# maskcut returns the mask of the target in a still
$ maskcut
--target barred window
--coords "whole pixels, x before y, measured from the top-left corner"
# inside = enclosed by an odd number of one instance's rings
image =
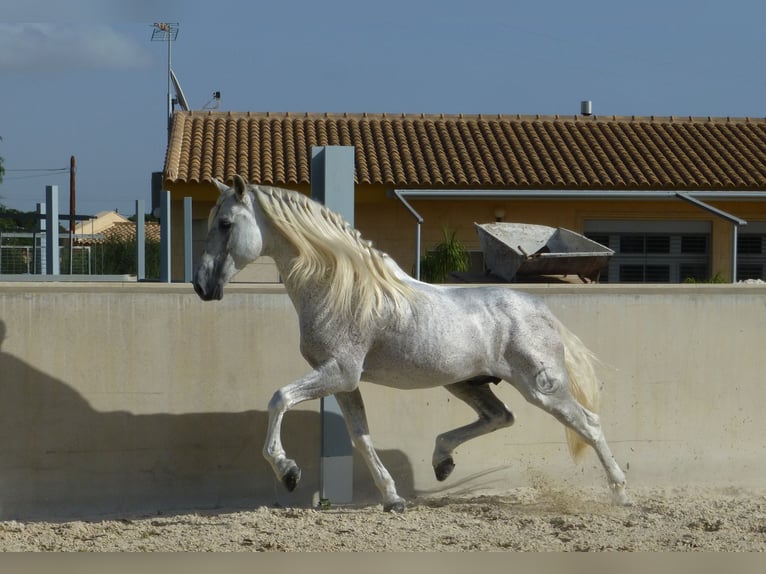
[[[703,281],[710,279],[710,226],[708,222],[647,222],[635,221],[613,222],[586,222],[585,236],[615,251],[606,270],[601,275],[600,282],[629,283],[680,283],[686,280]]]

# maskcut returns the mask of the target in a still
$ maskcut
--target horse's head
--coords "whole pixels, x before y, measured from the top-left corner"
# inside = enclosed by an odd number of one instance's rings
[[[194,274],[193,283],[196,293],[204,300],[221,299],[223,295],[223,287],[229,281],[244,267],[258,258],[261,253],[263,241],[255,213],[255,196],[248,190],[248,186],[241,176],[235,174],[233,187],[228,187],[216,180],[214,182],[220,191],[220,196],[216,204],[211,210],[208,222],[208,233],[205,248]]]

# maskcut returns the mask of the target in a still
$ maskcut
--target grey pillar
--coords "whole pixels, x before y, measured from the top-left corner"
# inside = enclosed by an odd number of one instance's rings
[[[136,263],[136,275],[137,281],[141,281],[145,279],[145,200],[136,200],[135,206],[136,210]]]
[[[58,217],[59,213],[58,198],[58,185],[47,185],[46,190],[46,244],[45,248],[46,252],[46,275],[60,275],[59,247],[59,224]]]
[[[36,207],[38,215],[41,216],[38,220],[39,224],[40,237],[39,242],[39,250],[35,244],[33,251],[33,274],[37,274],[39,268],[39,274],[46,274],[46,217],[46,207],[45,203],[37,203]],[[39,266],[37,262],[39,256]]]
[[[165,190],[161,190],[160,195],[161,248],[160,261],[160,281],[166,283],[171,283],[171,220],[170,197],[170,192]]]
[[[320,410],[321,428],[320,498],[331,502],[342,503],[351,502],[353,495],[353,449],[340,408],[335,397],[331,396],[321,400]],[[349,146],[312,147],[311,178],[311,194],[313,198],[339,214],[353,226],[354,220],[354,146]]]
[[[184,197],[183,204],[183,215],[184,221],[183,225],[184,233],[184,281],[188,283],[192,282],[192,267],[193,263],[192,252],[192,197]]]
[[[738,241],[739,223],[732,223],[732,258],[731,281],[732,283],[736,283],[738,279],[737,278],[737,267],[738,245]]]

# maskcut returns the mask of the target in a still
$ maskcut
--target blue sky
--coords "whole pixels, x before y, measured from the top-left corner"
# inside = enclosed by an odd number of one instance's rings
[[[221,110],[239,111],[576,114],[581,100],[591,99],[595,115],[765,116],[766,3],[761,0],[695,1],[535,0],[408,1],[316,0],[181,2],[177,0],[109,2],[90,0],[0,0],[0,151],[7,171],[0,187],[0,204],[27,211],[43,200],[47,184],[59,185],[61,211],[68,209],[68,173],[29,171],[68,168],[70,155],[77,156],[77,211],[88,214],[113,209],[132,216],[137,198],[150,203],[150,172],[162,170],[166,144],[166,45],[150,41],[153,21],[179,22],[180,33],[172,48],[173,67],[192,109],[202,108],[214,90],[222,91]]]

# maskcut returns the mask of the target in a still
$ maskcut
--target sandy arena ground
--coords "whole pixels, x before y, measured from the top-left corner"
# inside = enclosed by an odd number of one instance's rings
[[[383,513],[381,505],[333,507],[325,509],[260,507],[249,511],[220,511],[56,523],[0,521],[0,551],[141,551],[237,551],[252,552],[341,551],[766,551],[766,491],[712,488],[632,489],[634,505],[626,508],[609,505],[602,490],[557,491],[544,486],[515,489],[502,496],[446,497],[411,500],[405,514]]]

